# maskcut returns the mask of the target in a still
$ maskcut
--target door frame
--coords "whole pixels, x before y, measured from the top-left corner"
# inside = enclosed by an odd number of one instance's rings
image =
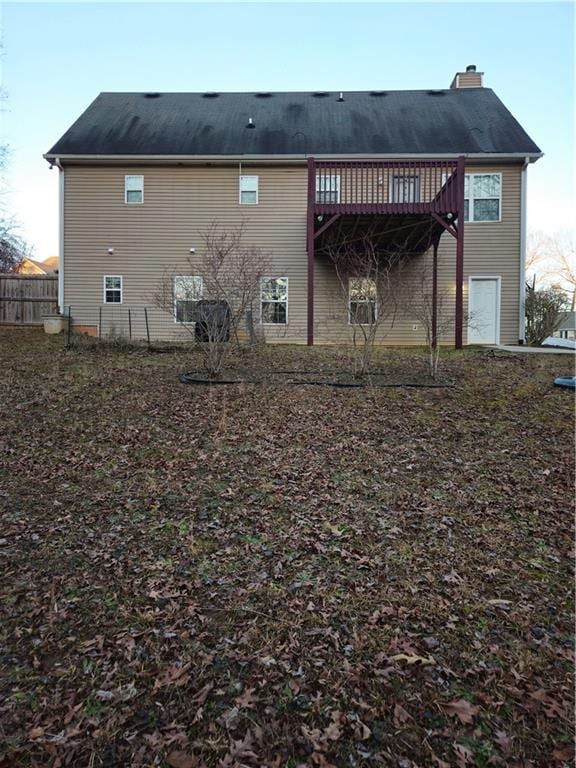
[[[501,300],[501,284],[502,280],[501,275],[469,275],[468,280],[468,314],[470,314],[470,299],[473,280],[492,280],[497,282],[497,295],[496,318],[496,326],[495,330],[496,339],[495,344],[500,345],[501,342],[500,337]],[[468,344],[471,343],[469,338],[470,334],[470,316],[468,319],[467,328]],[[483,342],[471,342],[480,344]],[[492,342],[484,342],[486,345]]]

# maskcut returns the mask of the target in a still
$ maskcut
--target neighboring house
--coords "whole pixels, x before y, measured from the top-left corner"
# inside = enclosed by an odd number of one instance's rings
[[[186,285],[202,285],[200,269],[187,264],[201,255],[201,234],[214,220],[227,227],[245,220],[247,241],[270,251],[272,267],[262,286],[260,307],[254,309],[267,340],[296,343],[340,343],[351,339],[350,309],[356,305],[352,280],[348,306],[341,299],[334,265],[326,255],[326,242],[379,225],[381,249],[404,248],[408,273],[416,283],[425,259],[435,269],[429,287],[449,303],[456,347],[466,343],[516,343],[524,337],[524,260],[526,237],[526,177],[528,165],[543,154],[490,88],[483,87],[483,75],[472,66],[456,75],[449,90],[265,93],[101,93],[44,158],[60,169],[61,223],[60,307],[71,307],[75,326],[90,331],[127,328],[128,309],[133,335],[145,336],[143,308],[147,306],[151,333],[158,338],[183,338],[185,331],[173,318],[152,307],[151,298],[165,274],[174,274],[174,303],[186,301]],[[393,327],[378,338],[388,344],[422,344],[425,332],[407,305],[399,307]],[[369,306],[362,312],[377,312],[379,307]]]
[[[576,340],[576,312],[572,311],[563,313],[563,317],[558,328],[552,336],[563,339]]]
[[[55,275],[58,271],[58,257],[50,257],[43,261],[38,261],[25,257],[20,264],[18,268],[18,273],[28,275]]]

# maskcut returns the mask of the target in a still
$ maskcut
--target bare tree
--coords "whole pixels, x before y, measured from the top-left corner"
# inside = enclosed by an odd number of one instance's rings
[[[454,332],[453,299],[445,290],[437,290],[435,308],[432,286],[432,272],[433,266],[430,259],[426,258],[423,264],[417,289],[414,294],[412,308],[412,314],[418,321],[424,330],[429,372],[432,379],[437,380],[440,358],[440,346],[443,338]]]
[[[526,266],[527,273],[531,286],[536,281],[547,288],[556,287],[567,292],[570,297],[570,308],[573,312],[576,305],[576,248],[573,234],[569,232],[558,232],[551,234],[538,231],[529,233],[527,243]]]
[[[566,287],[567,292],[570,294],[570,310],[574,311],[576,304],[576,250],[574,237],[568,233],[556,233],[550,240],[549,245],[550,255],[554,268],[554,273]]]
[[[6,180],[9,156],[9,148],[7,144],[0,144],[0,273],[6,273],[17,272],[23,260],[29,253],[29,249],[22,237],[18,234],[18,230],[14,218],[9,215],[6,202],[7,184]],[[0,88],[0,105],[5,101],[6,97],[5,91]],[[2,45],[0,41],[0,59],[2,56]],[[0,112],[4,107],[0,106]]]
[[[0,273],[7,273],[18,272],[23,259],[28,255],[29,251],[28,247],[24,241],[18,234],[13,222],[5,218],[3,211],[0,214]]]
[[[201,236],[203,245],[200,258],[187,258],[187,275],[183,276],[181,271],[173,271],[165,275],[153,298],[155,304],[175,318],[191,335],[195,343],[202,352],[204,367],[209,378],[216,379],[221,378],[231,346],[231,339],[239,343],[239,328],[246,322],[250,332],[253,306],[259,294],[261,281],[269,269],[269,257],[261,248],[245,243],[245,223],[227,230],[215,221]]]

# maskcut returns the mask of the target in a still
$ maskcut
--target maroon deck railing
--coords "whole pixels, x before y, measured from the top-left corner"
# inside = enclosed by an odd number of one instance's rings
[[[457,160],[425,160],[399,161],[356,161],[344,162],[314,161],[309,164],[309,173],[315,176],[315,212],[319,214],[368,214],[375,213],[398,214],[457,214],[458,209],[457,178]]]

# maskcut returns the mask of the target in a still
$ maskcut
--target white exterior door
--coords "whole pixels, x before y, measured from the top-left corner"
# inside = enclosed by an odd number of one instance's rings
[[[468,344],[498,344],[500,340],[500,277],[469,277],[468,324]]]

